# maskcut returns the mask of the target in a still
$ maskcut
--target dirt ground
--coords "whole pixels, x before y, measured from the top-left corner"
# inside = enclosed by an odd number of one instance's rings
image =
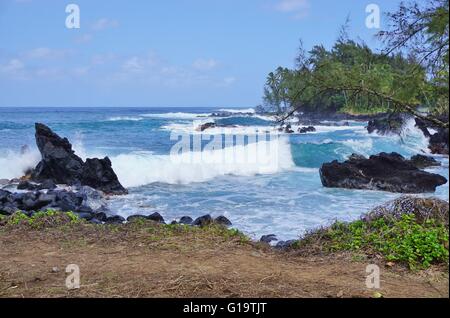
[[[0,228],[0,297],[290,297],[374,297],[374,292],[379,292],[385,297],[449,297],[448,274],[445,269],[432,269],[420,272],[412,272],[398,265],[387,267],[381,263],[381,290],[366,289],[366,267],[370,261],[357,260],[348,255],[312,256],[300,256],[295,253],[279,252],[265,246],[249,242],[239,236],[225,234],[218,230],[204,230],[168,231],[151,224],[129,225],[106,227],[78,224],[69,227],[44,229]],[[65,269],[68,264],[77,264],[80,269],[81,287],[75,290],[67,290],[65,283],[67,275]]]

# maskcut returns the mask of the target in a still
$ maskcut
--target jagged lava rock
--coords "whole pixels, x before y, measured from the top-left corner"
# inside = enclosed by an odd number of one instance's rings
[[[438,186],[448,183],[445,177],[420,170],[409,161],[399,154],[395,153],[381,153],[378,155],[371,156],[370,159],[354,157],[342,163],[335,161],[323,164],[320,170],[320,175],[322,183],[325,187],[334,188],[377,190],[401,193],[421,193],[434,192]]]
[[[32,181],[41,182],[50,180],[57,184],[78,185],[86,185],[98,190],[100,190],[107,194],[112,194],[117,195],[126,194],[127,190],[121,185],[114,171],[113,171],[111,162],[108,157],[101,159],[87,159],[85,162],[75,154],[70,143],[67,138],[62,138],[56,134],[48,127],[37,122],[35,126],[36,132],[36,143],[42,156],[42,160],[33,171],[31,177]]]

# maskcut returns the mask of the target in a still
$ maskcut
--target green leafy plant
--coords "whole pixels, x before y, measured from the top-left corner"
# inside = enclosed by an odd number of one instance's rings
[[[444,263],[448,265],[449,251],[448,252],[449,232],[448,227],[434,219],[428,219],[421,223],[416,218],[415,214],[405,214],[398,218],[386,218],[382,217],[371,221],[358,220],[350,223],[336,222],[330,227],[307,234],[303,240],[299,241],[299,247],[320,240],[323,248],[330,252],[343,251],[364,252],[368,254],[382,254],[386,260],[407,264],[411,269],[426,268],[435,263]]]

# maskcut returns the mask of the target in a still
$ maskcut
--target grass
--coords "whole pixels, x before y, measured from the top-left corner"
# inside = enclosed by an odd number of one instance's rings
[[[420,209],[412,210],[403,210],[403,213],[398,213],[398,206],[405,203],[404,199],[399,199],[393,205],[396,214],[380,213],[379,209],[374,213],[365,216],[361,219],[350,223],[336,222],[330,226],[309,232],[293,247],[297,249],[313,250],[328,253],[347,251],[361,255],[361,253],[370,256],[381,256],[388,262],[394,262],[407,265],[411,269],[425,269],[434,264],[442,264],[449,265],[449,250],[448,203],[447,208],[447,216],[443,218],[439,214],[433,215],[427,214],[426,217],[417,211],[424,211]],[[423,203],[425,207],[430,204],[430,200],[420,199],[409,199],[409,203],[413,200]]]
[[[19,211],[15,213],[9,217],[1,219],[0,220],[4,222],[6,226],[30,226],[36,229],[40,229],[52,226],[65,225],[70,224],[74,224],[82,222],[82,220],[75,213],[71,212],[61,212],[53,210],[49,210],[45,211],[40,211],[35,213],[31,216],[29,216],[24,213]]]
[[[76,214],[72,212],[63,212],[51,210],[41,211],[34,213],[31,217],[20,211],[8,217],[4,217],[0,218],[0,224],[7,228],[29,228],[36,230],[55,228],[63,230],[75,225],[80,225],[89,230],[101,233],[118,233],[130,231],[141,232],[145,232],[149,242],[164,242],[176,237],[181,237],[187,235],[200,238],[205,237],[211,237],[220,238],[225,241],[230,240],[246,243],[250,242],[249,238],[237,229],[230,229],[224,226],[217,224],[212,224],[202,227],[191,226],[182,224],[161,224],[151,221],[143,219],[136,219],[128,223],[124,226],[121,224],[108,224],[102,225],[92,224],[82,219]]]
[[[445,264],[448,268],[449,262],[449,250],[448,204],[444,201],[435,199],[425,199],[410,197],[403,197],[377,208],[357,221],[347,223],[343,222],[336,222],[330,226],[311,231],[305,235],[291,246],[292,250],[302,251],[308,253],[324,253],[351,252],[355,260],[381,256],[385,261],[403,264],[413,270],[418,269],[425,269],[435,264]],[[235,229],[229,229],[221,225],[213,224],[203,227],[198,227],[180,224],[172,224],[166,225],[143,219],[136,219],[124,225],[119,224],[101,225],[92,224],[81,219],[74,213],[49,210],[35,213],[30,217],[20,211],[8,217],[0,219],[0,224],[7,228],[30,228],[34,230],[48,229],[52,228],[67,231],[97,233],[99,239],[106,238],[110,235],[121,237],[144,237],[148,245],[169,248],[176,245],[180,248],[185,248],[179,244],[180,240],[187,240],[194,246],[205,240],[209,240],[213,244],[227,242],[245,244],[250,242],[250,238]]]

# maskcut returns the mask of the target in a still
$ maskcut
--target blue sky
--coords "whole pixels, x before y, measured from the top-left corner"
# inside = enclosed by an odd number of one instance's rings
[[[307,48],[320,43],[328,47],[336,40],[339,28],[350,14],[350,34],[363,40],[375,49],[379,45],[373,35],[379,30],[366,28],[366,5],[376,3],[383,12],[395,9],[400,1],[386,0],[344,0],[340,1],[324,0],[140,0],[129,1],[120,0],[0,0],[0,106],[66,106],[79,107],[100,106],[179,107],[190,106],[251,107],[260,103],[266,74],[279,66],[293,67],[300,37]],[[80,7],[81,29],[66,29],[65,22],[67,15],[64,8],[72,2]]]

